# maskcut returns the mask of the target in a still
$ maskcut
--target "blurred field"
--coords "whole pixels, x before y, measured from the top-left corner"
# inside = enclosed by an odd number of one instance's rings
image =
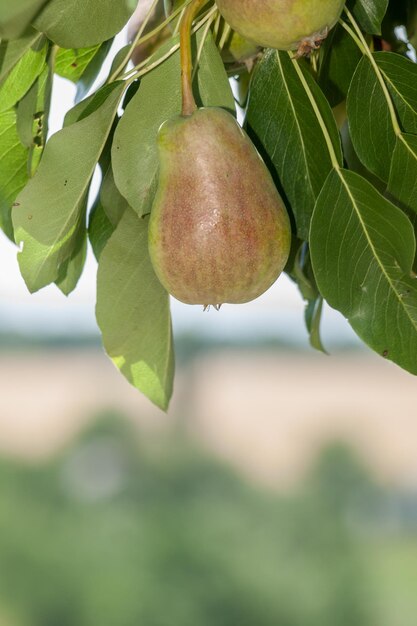
[[[60,447],[99,411],[113,409],[127,415],[134,424],[148,432],[157,432],[180,424],[209,450],[235,466],[253,479],[284,488],[297,482],[306,471],[319,450],[329,441],[342,440],[352,446],[378,479],[384,483],[417,488],[417,381],[414,377],[376,356],[353,351],[328,357],[314,353],[247,350],[237,348],[233,350],[206,352],[187,359],[178,366],[174,398],[168,416],[155,408],[123,379],[99,349],[43,350],[0,352],[0,451],[31,457],[43,457]]]
[[[333,356],[239,348],[181,354],[172,410],[165,416],[128,385],[98,349],[52,349],[12,350],[0,353],[0,626],[278,626],[415,626],[417,611],[417,427],[416,380],[385,361],[355,351]]]

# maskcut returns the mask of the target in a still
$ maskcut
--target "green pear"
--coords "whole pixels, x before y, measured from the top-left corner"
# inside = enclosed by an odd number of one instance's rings
[[[156,273],[163,286],[177,299],[186,303],[218,306],[224,303],[243,303],[258,297],[273,284],[285,266],[290,250],[290,222],[282,201],[267,168],[250,140],[231,114],[221,108],[200,108],[188,116],[179,116],[164,123],[157,134],[160,166],[158,187],[151,213],[149,228],[149,252]]]
[[[307,53],[318,47],[321,41],[326,37],[328,32],[336,23],[342,11],[346,0],[216,0],[219,11],[232,28],[242,36],[255,44],[265,47],[270,47],[282,50],[299,50],[300,54]]]

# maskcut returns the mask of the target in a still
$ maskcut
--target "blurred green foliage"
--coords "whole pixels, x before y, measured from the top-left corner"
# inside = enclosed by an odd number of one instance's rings
[[[122,418],[104,418],[55,459],[41,466],[30,466],[4,459],[0,463],[0,626],[368,626],[390,624],[408,626],[406,606],[415,620],[413,593],[417,588],[412,580],[404,596],[398,596],[383,573],[386,566],[380,549],[387,509],[386,494],[376,487],[346,450],[335,446],[326,452],[299,493],[283,497],[248,486],[231,471],[203,455],[179,437],[167,437],[156,444],[138,442],[137,434]],[[398,601],[403,602],[400,619],[385,623],[390,590],[394,594],[393,611],[398,613]],[[401,561],[396,550],[397,566],[391,577],[401,584]],[[372,559],[379,558],[377,577],[372,572]],[[417,566],[417,550],[406,576]],[[378,589],[385,593],[384,604],[379,602]]]

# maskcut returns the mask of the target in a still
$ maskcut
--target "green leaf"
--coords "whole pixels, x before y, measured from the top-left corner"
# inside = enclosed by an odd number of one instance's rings
[[[398,205],[402,208],[413,224],[414,232],[417,233],[417,136],[409,134],[403,134],[398,137],[392,160],[391,171],[387,191],[388,196]],[[417,269],[417,256],[412,267],[415,272]]]
[[[28,49],[27,51],[10,72],[0,83],[0,112],[8,109],[14,106],[26,93],[42,71],[44,67],[48,45],[46,41],[43,39],[33,47]]]
[[[145,394],[150,400],[164,410],[168,407],[172,391],[174,364],[171,322],[169,308],[169,296],[157,279],[151,264],[148,253],[148,218],[141,219],[131,210],[127,210],[100,255],[97,282],[97,305],[96,310],[97,320],[102,333],[104,346],[108,354],[129,382]]]
[[[130,56],[131,48],[131,44],[127,44],[119,49],[115,55],[112,61],[110,69],[108,75],[110,78],[113,74],[125,60],[126,56]]]
[[[55,61],[55,73],[75,83],[80,79],[83,73],[89,64],[98,52],[101,46],[99,44],[86,48],[72,49],[61,48],[58,50]]]
[[[396,143],[396,133],[394,129],[386,97],[373,67],[369,59],[364,57],[359,64],[354,76],[348,93],[347,106],[350,134],[355,150],[362,163],[383,181],[388,182],[391,165],[391,159]],[[417,133],[417,66],[410,61],[396,54],[385,53],[374,53],[373,57],[381,71],[383,79],[387,86],[394,105],[398,120],[405,133]]]
[[[100,93],[101,89],[99,92],[92,94],[83,100],[79,102],[69,109],[65,115],[64,119],[63,128],[67,127],[87,117],[92,112],[91,107],[95,110],[99,107],[96,105],[97,101],[97,97]]]
[[[114,231],[121,218],[126,210],[131,210],[125,199],[120,193],[115,185],[112,171],[110,150],[112,137],[110,136],[100,159],[100,164],[103,174],[103,178],[98,197],[90,213],[89,224],[89,238],[95,255],[98,260],[102,250],[108,239]]]
[[[94,56],[87,66],[80,78],[77,84],[76,102],[78,102],[84,98],[96,80],[113,42],[113,38],[103,42]]]
[[[55,282],[64,295],[69,295],[75,288],[82,273],[85,263],[87,251],[87,235],[85,225],[85,223],[81,222],[73,251],[70,257],[61,265],[58,278]]]
[[[124,212],[129,206],[125,198],[120,193],[115,184],[111,163],[109,163],[107,170],[104,175],[100,191],[100,202],[108,218],[113,225],[116,226],[120,220]]]
[[[355,172],[368,180],[380,193],[384,194],[387,185],[378,177],[367,169],[360,160],[356,152],[351,139],[349,125],[348,121],[346,121],[340,130],[345,161],[348,169]]]
[[[290,267],[286,269],[290,276],[296,283],[304,300],[309,301],[315,301],[320,295],[317,288],[311,264],[310,255],[307,243],[300,240],[295,239],[295,244],[293,238],[292,246],[298,247],[293,254],[293,260]],[[290,261],[286,264],[290,266]]]
[[[403,212],[378,193],[369,183],[353,172],[342,170],[330,173],[317,202],[312,220],[310,244],[313,267],[320,292],[330,305],[347,317],[352,327],[362,340],[378,353],[413,373],[417,374],[417,282],[411,272],[415,254],[415,240],[412,225]]]
[[[28,170],[30,177],[34,174],[41,158],[46,141],[48,132],[48,119],[52,87],[52,73],[49,66],[45,65],[44,70],[27,93],[20,101],[17,108],[17,127],[20,139],[23,145],[29,148],[28,165]]]
[[[77,244],[78,225],[84,220],[85,199],[93,172],[111,129],[125,87],[124,83],[118,82],[104,89],[107,97],[101,104],[102,93],[99,98],[100,106],[86,118],[54,134],[48,142],[41,162],[35,175],[29,182],[18,198],[19,205],[13,212],[16,242],[24,247],[18,257],[21,272],[30,291],[35,291],[58,279],[61,265],[72,255]]]
[[[414,211],[417,215],[417,136],[409,134],[403,134],[398,137],[393,155],[390,175],[388,187],[388,193],[401,203],[404,209]]]
[[[381,24],[388,7],[389,0],[355,0],[353,7],[353,11],[354,15],[364,30],[368,33],[377,35],[381,34]]]
[[[315,300],[309,301],[306,307],[305,316],[306,325],[309,332],[310,345],[315,349],[326,354],[328,354],[322,343],[320,332],[320,326],[322,314],[323,302],[323,298],[320,297]]]
[[[130,17],[133,11],[131,4],[125,0],[81,0],[50,0],[32,24],[40,31],[43,32],[55,43],[64,48],[83,48],[99,44],[109,39],[121,30]]]
[[[138,90],[127,106],[116,131],[112,149],[113,172],[117,187],[133,209],[140,215],[144,215],[150,211],[158,180],[158,159],[156,143],[158,129],[165,120],[179,114],[181,109],[180,76],[180,60],[178,51],[153,70],[144,76]],[[207,37],[202,52],[197,76],[200,98],[205,106],[219,106],[234,109],[234,102],[228,79],[218,51],[211,37]],[[152,60],[160,59],[179,39],[175,38],[162,46]]]
[[[397,113],[404,131],[410,133],[417,133],[417,65],[410,60],[400,55],[388,52],[378,52],[373,55],[382,73],[394,102]]]
[[[357,155],[363,164],[383,181],[388,182],[390,170],[391,158],[395,145],[396,137],[385,96],[371,63],[367,57],[363,57],[356,70],[352,80],[347,99],[347,109],[351,139]]]
[[[322,307],[322,298],[318,290],[312,267],[308,244],[299,240],[293,238],[291,255],[287,265],[286,271],[290,277],[297,285],[303,298],[306,302],[305,315],[306,326],[309,334],[310,343],[313,348],[326,353],[321,341],[320,334],[320,326]]]
[[[9,238],[13,239],[13,229],[11,219],[11,211],[12,205],[18,194],[25,185],[28,179],[27,167],[28,151],[20,142],[16,127],[16,112],[13,108],[12,110],[0,113],[0,225]]]
[[[117,122],[115,121],[112,128],[103,151],[100,157],[99,164],[102,174],[102,181],[99,193],[90,212],[88,232],[93,251],[97,260],[99,259],[101,252],[110,236],[114,231],[122,216],[125,210],[129,208],[127,202],[119,192],[115,184],[112,172],[111,157],[111,147]]]
[[[195,100],[199,107],[208,106],[216,106],[224,108],[235,116],[236,110],[234,97],[230,85],[229,79],[225,70],[222,58],[210,32],[207,33],[196,70],[195,79],[193,84]],[[199,30],[192,39],[192,43],[196,54],[196,52],[201,43],[201,39],[204,35],[203,30]],[[175,55],[177,62],[178,69],[179,52]]]
[[[86,118],[94,112],[106,101],[108,94],[113,88],[115,83],[112,83],[103,87],[78,103],[67,112],[64,119],[64,127],[69,126]],[[120,86],[121,82],[118,83]]]
[[[310,94],[305,88],[295,65],[287,53],[270,50],[265,55],[257,67],[253,77],[247,116],[248,125],[255,135],[261,152],[273,166],[276,174],[290,203],[296,221],[298,237],[308,239],[309,224],[316,199],[332,166],[330,155],[317,113],[312,103],[314,101],[330,135],[334,149],[341,165],[342,157],[339,135],[334,118],[328,103],[317,85],[308,72],[301,70]]]
[[[50,71],[48,66],[44,66],[42,73],[36,80],[28,91],[18,104],[17,109],[17,126],[20,139],[23,145],[30,148],[34,142],[34,137],[40,137],[42,142],[45,143],[47,132],[47,114],[45,116],[47,95],[50,95],[51,89]]]
[[[417,238],[417,214],[415,213],[409,213],[408,216],[412,224],[415,237]],[[413,271],[416,276],[417,274],[417,254],[416,254],[413,265]]]
[[[49,0],[3,0],[0,3],[0,39],[14,39],[22,34],[32,19],[45,4]]]
[[[96,259],[99,260],[101,253],[110,237],[115,230],[115,226],[111,223],[104,210],[104,209],[99,200],[94,205],[90,213],[88,231],[89,239]]]
[[[30,48],[35,47],[42,39],[43,35],[32,29],[30,29],[19,39],[9,41],[5,40],[0,43],[0,82],[1,82]]]
[[[318,75],[318,83],[325,94],[331,106],[333,107],[345,100],[348,92],[349,86],[355,70],[362,56],[361,52],[351,36],[338,24],[329,34],[320,48],[320,59]]]

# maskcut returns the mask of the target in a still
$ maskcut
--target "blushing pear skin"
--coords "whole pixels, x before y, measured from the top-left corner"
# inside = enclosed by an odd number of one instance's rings
[[[250,140],[231,115],[221,108],[200,108],[189,116],[179,116],[164,123],[157,134],[160,165],[158,188],[151,213],[149,228],[149,252],[156,273],[163,286],[177,299],[185,303],[218,306],[224,303],[243,303],[258,297],[273,284],[285,266],[290,250],[290,222],[284,206],[267,168]]]
[[[300,54],[307,53],[318,47],[329,31],[336,24],[346,0],[216,0],[219,11],[234,30],[250,41],[258,45],[283,50],[299,50]]]

